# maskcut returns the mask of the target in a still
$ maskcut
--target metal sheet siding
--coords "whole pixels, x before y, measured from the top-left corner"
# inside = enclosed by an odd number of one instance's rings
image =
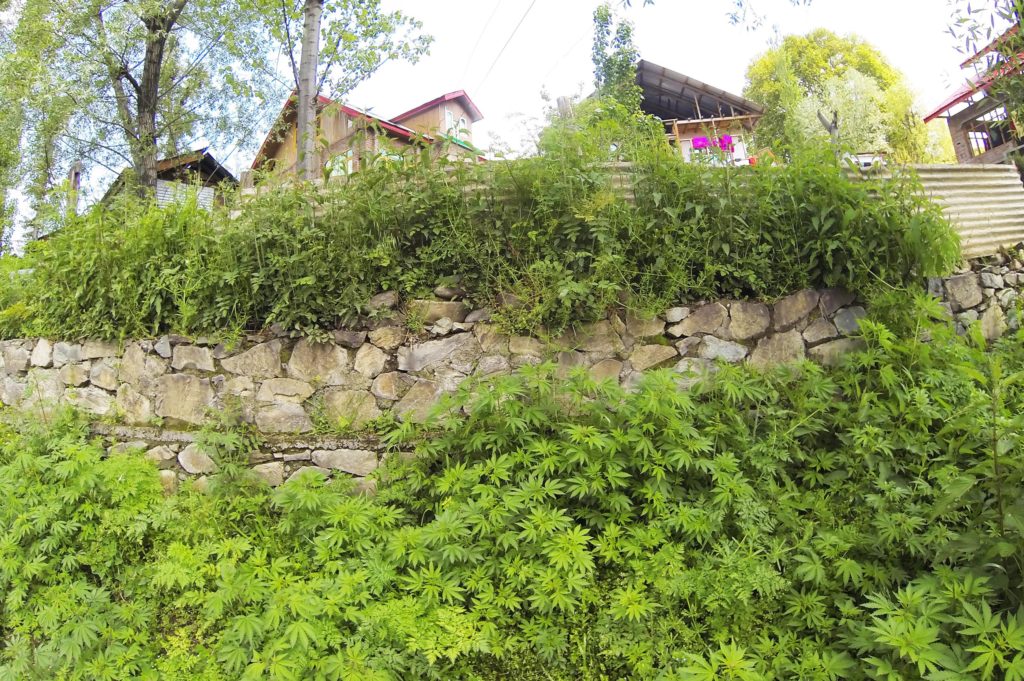
[[[1015,167],[1008,165],[920,165],[913,166],[927,194],[942,207],[944,213],[960,233],[964,257],[969,258],[996,254],[1000,248],[1014,246],[1024,241],[1024,186]]]
[[[163,206],[182,201],[193,188],[189,185],[177,182],[157,180],[156,195],[158,205]],[[203,187],[198,189],[198,202],[201,207],[210,210],[213,206],[215,195],[215,190],[211,187]]]

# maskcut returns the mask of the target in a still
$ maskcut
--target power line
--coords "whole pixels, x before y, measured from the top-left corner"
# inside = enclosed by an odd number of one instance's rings
[[[465,79],[474,56],[482,41],[483,36],[486,32],[497,13],[503,3],[503,0],[498,0],[480,32],[468,58],[466,59],[466,63],[462,78]]]
[[[503,54],[505,50],[511,42],[522,25],[530,12],[536,4],[537,0],[533,0],[524,13],[497,55],[484,76],[481,80],[476,89],[480,90],[488,78]]]
[[[547,79],[561,64],[583,41],[588,35],[590,31],[588,30],[581,35],[572,45],[551,67],[545,74],[541,80],[545,84]]]

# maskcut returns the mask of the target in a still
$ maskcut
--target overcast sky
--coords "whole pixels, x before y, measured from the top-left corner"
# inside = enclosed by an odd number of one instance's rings
[[[445,92],[464,88],[486,116],[474,129],[476,143],[485,148],[496,139],[520,148],[524,132],[523,119],[538,119],[544,111],[543,91],[553,97],[591,90],[592,73],[590,54],[594,0],[384,0],[387,7],[400,9],[422,20],[425,31],[435,37],[430,55],[415,65],[389,64],[348,96],[348,102],[388,118]],[[941,101],[946,91],[958,85],[960,63],[963,59],[947,31],[951,13],[946,0],[813,0],[811,7],[793,7],[788,0],[752,0],[761,14],[769,17],[765,27],[755,31],[730,25],[727,16],[732,0],[660,0],[644,8],[642,0],[634,0],[632,9],[619,11],[635,22],[637,43],[643,58],[738,94],[742,91],[747,64],[767,48],[775,34],[800,34],[822,26],[841,34],[854,33],[875,45],[908,79],[922,111]],[[526,18],[502,53],[502,48],[524,14]]]

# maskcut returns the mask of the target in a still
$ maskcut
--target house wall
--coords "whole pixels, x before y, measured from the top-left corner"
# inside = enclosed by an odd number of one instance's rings
[[[977,156],[973,155],[967,128],[972,122],[1004,104],[996,98],[986,97],[954,115],[949,117],[947,121],[958,163],[965,164],[996,164],[1005,162],[1007,152],[1015,146],[1011,141]]]
[[[288,127],[283,133],[279,142],[267,156],[267,162],[273,162],[272,167],[277,174],[286,175],[295,173],[298,156],[298,140],[297,125],[295,121],[291,120]],[[349,136],[354,129],[353,123],[349,116],[334,106],[320,113],[318,119],[320,144],[327,144],[329,148],[338,148],[339,141]],[[327,154],[320,154],[326,158]]]
[[[704,137],[714,140],[724,135],[731,135],[734,140],[734,150],[733,157],[738,162],[748,160],[751,150],[748,143],[752,137],[752,132],[742,125],[735,124],[718,127],[714,130],[686,130],[680,125],[679,135],[675,143],[679,151],[689,163],[693,154],[693,138]]]
[[[319,129],[318,137],[320,165],[323,166],[352,150],[353,170],[373,156],[385,150],[398,153],[410,146],[408,141],[387,135],[382,135],[369,123],[362,119],[356,119],[333,107],[328,107],[318,118]],[[298,156],[297,126],[293,121],[284,133],[280,142],[267,155],[267,162],[273,162],[274,173],[281,177],[295,174]]]
[[[297,129],[294,123],[280,133],[281,137],[279,141],[267,155],[263,162],[262,169],[271,168],[278,174],[285,174],[293,172],[297,159]]]
[[[997,164],[1006,162],[1008,152],[1014,148],[1015,144],[1011,141],[976,156],[973,154],[966,126],[971,119],[961,120],[950,118],[948,124],[953,143],[954,149],[958,163],[965,164]]]
[[[456,122],[461,116],[466,118],[468,132],[460,134],[460,139],[470,144],[473,144],[472,129],[473,125],[470,113],[459,101],[453,100],[424,111],[414,116],[402,120],[401,124],[422,133],[430,134],[445,133],[446,129],[446,110],[451,111]]]
[[[190,192],[194,190],[193,186],[186,183],[157,179],[156,195],[157,203],[161,207],[177,203],[183,202]],[[212,186],[198,187],[198,202],[199,206],[208,210],[212,209],[215,201],[216,192]]]
[[[964,164],[973,162],[973,157],[967,133],[964,129],[962,122],[958,122],[952,118],[948,118],[947,122],[953,144],[954,150],[958,163]]]

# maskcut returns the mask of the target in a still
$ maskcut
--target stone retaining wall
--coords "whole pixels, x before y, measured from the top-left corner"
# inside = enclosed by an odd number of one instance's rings
[[[267,441],[252,458],[253,467],[273,486],[307,466],[329,473],[365,477],[380,464],[377,444],[369,437],[337,438],[324,433],[361,433],[369,423],[389,411],[399,419],[421,420],[443,394],[454,391],[466,377],[495,375],[549,359],[565,370],[583,366],[596,377],[632,385],[643,371],[670,366],[685,374],[700,373],[720,361],[766,366],[808,358],[828,365],[857,346],[858,320],[866,314],[852,293],[831,289],[799,291],[771,305],[741,301],[718,301],[675,307],[650,320],[613,316],[546,340],[500,334],[485,310],[472,311],[458,300],[411,301],[399,314],[397,295],[383,294],[370,302],[382,319],[357,330],[339,330],[325,343],[270,332],[246,337],[236,348],[207,339],[170,336],[122,344],[92,341],[74,343],[35,339],[0,341],[0,402],[26,410],[46,410],[65,402],[97,416],[97,431],[114,446],[140,448],[160,465],[168,488],[190,475],[203,480],[217,465],[193,443],[194,432],[208,419],[209,411],[234,407]],[[979,264],[948,279],[929,281],[930,291],[943,297],[959,328],[978,320],[989,339],[1018,326],[1017,297],[1024,280],[1024,265],[1006,260],[996,264]],[[458,298],[458,291],[438,288],[439,297]],[[423,331],[409,332],[407,319],[417,320]]]

